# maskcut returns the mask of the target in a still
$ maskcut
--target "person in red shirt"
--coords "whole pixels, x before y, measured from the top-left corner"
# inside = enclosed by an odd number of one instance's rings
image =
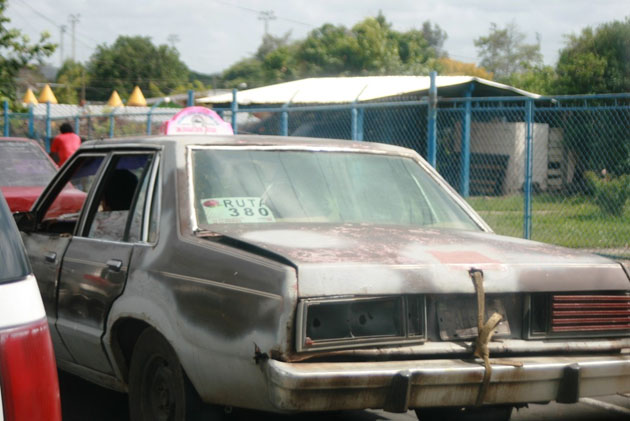
[[[78,149],[81,143],[81,139],[74,131],[70,123],[64,122],[60,127],[60,134],[53,139],[50,151],[50,154],[54,161],[60,166]]]

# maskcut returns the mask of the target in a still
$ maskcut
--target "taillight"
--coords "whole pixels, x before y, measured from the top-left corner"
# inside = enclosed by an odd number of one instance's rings
[[[610,293],[538,293],[530,295],[529,316],[529,337],[566,337],[564,338],[630,336],[630,294],[625,292]]]
[[[36,322],[0,331],[0,381],[5,421],[61,421],[61,411],[57,372],[46,318]]]

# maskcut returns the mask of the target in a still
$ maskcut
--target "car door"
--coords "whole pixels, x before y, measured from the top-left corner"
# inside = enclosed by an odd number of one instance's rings
[[[64,255],[59,278],[59,293],[57,330],[77,364],[109,374],[112,369],[101,342],[108,312],[114,300],[123,292],[134,242],[139,241],[140,231],[135,228],[141,225],[137,218],[143,214],[134,211],[138,207],[143,208],[146,195],[147,179],[154,157],[153,152],[127,152],[113,154],[96,188],[90,206],[83,211],[82,224],[70,243]]]
[[[34,273],[36,277],[45,308],[56,356],[59,360],[72,361],[72,357],[65,346],[56,328],[57,310],[58,275],[61,267],[62,258],[68,246],[77,227],[81,210],[89,195],[91,186],[99,174],[107,155],[103,154],[87,154],[76,157],[63,173],[58,174],[51,184],[37,201],[33,209],[34,215],[37,221],[37,228],[31,232],[22,232],[22,239],[27,251]]]

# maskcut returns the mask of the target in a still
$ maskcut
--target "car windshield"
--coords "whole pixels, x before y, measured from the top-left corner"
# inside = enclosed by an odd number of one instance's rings
[[[196,148],[192,150],[192,177],[195,211],[198,225],[241,223],[362,223],[442,227],[475,230],[481,229],[440,185],[414,159],[382,154],[334,151],[271,150]]]
[[[57,170],[42,150],[36,145],[26,141],[0,141],[0,186],[46,186],[53,177]]]

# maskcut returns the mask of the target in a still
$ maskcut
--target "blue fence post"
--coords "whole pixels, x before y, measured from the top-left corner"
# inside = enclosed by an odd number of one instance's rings
[[[194,90],[190,89],[192,90],[188,90],[187,105],[189,107],[194,106]]]
[[[151,135],[152,123],[152,115],[153,107],[152,107],[147,114],[146,135]]]
[[[288,104],[284,104],[282,107],[281,118],[281,136],[288,136],[289,117],[288,116]]]
[[[80,136],[80,116],[78,115],[76,116],[75,117],[75,133]]]
[[[363,134],[364,134],[363,130],[364,126],[364,118],[365,110],[364,108],[360,108],[358,109],[357,122],[357,133],[356,140],[361,141],[363,141],[364,137]]]
[[[237,127],[237,114],[238,110],[237,95],[238,90],[235,87],[232,91],[231,118],[231,122],[234,134],[238,134]]]
[[[3,133],[4,137],[8,137],[10,134],[10,125],[9,108],[9,104],[7,100],[6,99],[3,103],[4,121],[4,129]]]
[[[531,238],[532,196],[532,185],[533,163],[533,136],[534,102],[531,98],[526,101],[526,144],[525,163],[524,186],[524,213],[523,234],[524,238],[529,239]]]
[[[356,106],[356,102],[355,100],[352,104],[351,113],[351,140],[357,140],[358,134],[358,111]]]
[[[51,106],[50,102],[46,102],[46,111],[45,130],[46,134],[45,135],[45,146],[46,152],[50,153],[51,130]]]
[[[474,89],[474,85],[471,84],[466,94],[466,98],[462,131],[462,135],[460,173],[460,194],[464,197],[469,197],[470,179],[470,164],[471,150],[470,141],[471,119],[471,101],[472,93]]]
[[[114,116],[115,110],[115,108],[114,108],[111,113],[109,119],[110,119],[109,136],[111,138],[115,137],[114,136],[115,122]]]
[[[436,80],[437,72],[433,71],[430,74],[430,83],[428,107],[428,116],[427,139],[427,159],[430,165],[435,168],[436,167],[437,145],[437,89]]]
[[[33,138],[35,137],[34,122],[34,109],[33,104],[30,104],[28,110],[28,128],[29,138]]]

